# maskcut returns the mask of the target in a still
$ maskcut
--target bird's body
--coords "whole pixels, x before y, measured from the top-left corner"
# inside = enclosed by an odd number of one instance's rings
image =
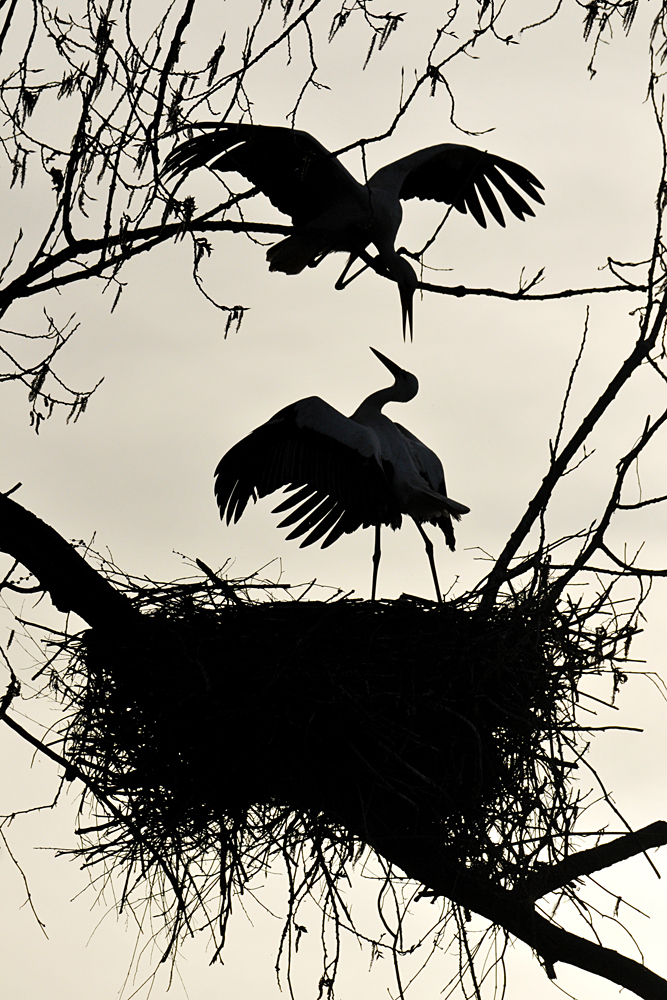
[[[372,594],[374,598],[379,554],[379,532],[382,525],[399,528],[404,514],[415,520],[429,550],[430,543],[420,524],[427,521],[440,527],[451,550],[455,548],[452,517],[458,520],[469,508],[447,497],[443,468],[437,455],[410,432],[381,413],[384,405],[391,401],[409,402],[418,392],[418,380],[378,352],[373,351],[395,376],[394,386],[374,392],[348,418],[317,396],[302,399],[282,410],[230,450],[217,466],[215,490],[221,516],[229,523],[239,519],[250,499],[256,500],[285,486],[291,493],[273,512],[291,511],[278,526],[296,525],[286,538],[291,539],[306,535],[301,547],[323,539],[323,548],[359,527],[375,526],[377,532]],[[432,551],[428,552],[438,596],[439,592]]]
[[[357,181],[341,162],[309,133],[285,128],[245,124],[197,125],[206,132],[177,146],[166,159],[166,173],[182,176],[205,164],[217,171],[237,171],[266,195],[275,207],[292,218],[294,232],[268,250],[269,269],[294,274],[318,264],[327,253],[346,251],[351,257],[335,287],[344,288],[348,270],[356,258],[398,283],[402,306],[404,335],[407,321],[412,332],[412,300],[418,281],[413,268],[394,246],[402,218],[401,199],[433,200],[451,205],[463,214],[469,211],[482,228],[487,226],[483,205],[500,226],[506,225],[500,201],[520,220],[535,213],[518,189],[540,204],[542,184],[527,169],[511,161],[465,145],[446,143],[424,148],[378,169],[364,185]],[[365,249],[372,244],[378,253],[372,258]]]

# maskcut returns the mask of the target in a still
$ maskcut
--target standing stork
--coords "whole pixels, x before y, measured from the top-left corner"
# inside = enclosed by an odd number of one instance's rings
[[[522,165],[466,145],[447,143],[426,147],[380,168],[365,184],[359,183],[336,157],[307,132],[280,127],[245,124],[200,124],[196,127],[207,131],[176,146],[166,158],[165,174],[183,176],[202,165],[218,171],[237,171],[268,197],[273,205],[292,219],[294,232],[266,252],[271,271],[298,274],[307,266],[314,267],[330,252],[345,251],[350,257],[334,288],[342,289],[368,266],[397,283],[401,301],[404,340],[408,323],[412,340],[413,326],[412,300],[419,281],[411,265],[394,246],[402,215],[401,200],[416,198],[447,203],[463,214],[469,211],[480,226],[487,228],[482,202],[499,225],[506,226],[502,208],[491,184],[512,214],[522,221],[535,212],[507,178],[537,203],[543,204],[540,181]],[[348,279],[348,272],[358,257],[365,265]],[[372,243],[378,254],[374,258],[365,250]]]
[[[408,430],[381,413],[388,401],[407,402],[418,394],[418,379],[373,348],[370,349],[394,376],[394,385],[370,394],[349,418],[315,395],[287,406],[229,450],[216,467],[215,491],[221,518],[237,523],[249,501],[264,497],[284,486],[292,494],[272,511],[276,514],[291,510],[278,527],[297,525],[287,536],[288,541],[308,533],[300,548],[326,537],[321,548],[328,547],[344,533],[351,533],[361,527],[376,526],[371,599],[375,599],[378,569],[380,560],[380,531],[383,524],[399,529],[404,513],[413,519],[424,541],[438,601],[442,601],[431,543],[421,524],[426,521],[441,527],[450,550],[456,549],[452,518],[457,520],[470,509],[447,496],[442,465],[437,455]]]

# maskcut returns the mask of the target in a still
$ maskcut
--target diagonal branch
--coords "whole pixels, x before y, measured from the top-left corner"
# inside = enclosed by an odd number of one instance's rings
[[[14,557],[39,580],[44,590],[48,591],[56,608],[65,613],[74,612],[91,626],[117,627],[136,624],[141,618],[126,596],[116,590],[88,564],[60,534],[40,519],[4,494],[0,494],[0,550]]]
[[[400,837],[377,830],[371,837],[372,846],[389,861],[426,886],[436,895],[442,895],[502,927],[529,946],[541,957],[550,978],[555,978],[554,963],[562,962],[592,973],[627,989],[644,1000],[667,1000],[667,981],[643,965],[617,952],[558,927],[535,910],[531,902],[517,890],[511,891],[477,879],[470,869],[443,859],[437,835],[423,836],[413,829],[410,837]],[[658,838],[662,844],[666,841],[659,834],[667,824],[660,823],[646,829],[659,829]],[[652,835],[648,834],[646,846],[651,846]],[[642,836],[647,831],[641,831],[629,838]],[[596,857],[605,858],[604,849],[598,848],[602,853]],[[541,874],[547,880],[550,869]],[[628,855],[644,850],[641,846]],[[598,865],[596,861],[591,868],[597,870]]]
[[[570,462],[582,446],[619,392],[646,358],[655,345],[667,315],[667,295],[660,300],[650,329],[642,323],[642,331],[633,349],[558,456],[553,458],[548,471],[520,521],[514,530],[489,575],[485,584],[480,609],[485,612],[493,605],[500,586],[506,580],[510,563],[540,514],[545,508],[556,486],[565,472]]]
[[[109,237],[75,240],[65,248],[44,258],[10,283],[0,294],[0,317],[16,299],[28,297],[46,290],[98,275],[139,253],[147,251],[169,239],[181,236],[188,232],[255,232],[282,235],[288,235],[292,230],[292,226],[233,221],[192,222],[185,228],[182,222],[148,227],[131,232],[126,231]],[[77,257],[95,254],[111,247],[122,247],[119,253],[105,258],[90,266],[81,264],[79,270],[60,276],[53,275],[49,280],[34,284],[40,279],[69,263],[74,263]],[[129,245],[143,240],[139,247]]]
[[[0,719],[19,736],[58,765],[63,768],[65,781],[79,779],[90,792],[103,804],[118,823],[126,826],[137,842],[141,844],[147,855],[163,872],[170,884],[183,914],[187,918],[187,913],[182,890],[170,867],[145,839],[139,826],[133,821],[132,817],[123,812],[98,786],[96,782],[76,765],[68,761],[50,747],[39,740],[6,713]],[[168,947],[165,956],[170,952]]]
[[[635,445],[618,463],[615,483],[605,510],[595,530],[572,564],[558,579],[552,590],[553,597],[558,596],[573,578],[599,548],[604,548],[604,537],[614,513],[617,509],[625,477],[631,466],[659,428],[667,421],[667,409],[662,415],[651,424],[649,418],[639,439]],[[607,551],[607,554],[625,570],[632,570],[631,566],[621,562]],[[641,575],[636,570],[636,575]]]
[[[177,24],[160,76],[156,105],[152,124],[148,131],[149,137],[152,130],[156,140],[158,136],[160,121],[164,108],[165,97],[170,75],[178,61],[183,40],[183,35],[191,20],[196,0],[187,0],[186,6]],[[157,167],[157,148],[153,144],[153,153]]]
[[[260,62],[268,53],[279,45],[291,35],[299,24],[306,21],[310,15],[320,4],[323,0],[313,0],[313,2],[287,27],[268,44],[256,55],[249,59],[237,70],[226,75],[221,82],[224,84],[236,79],[242,78],[250,68]]]
[[[649,849],[667,844],[667,821],[657,821],[638,831],[624,835],[597,847],[577,852],[569,856],[562,861],[538,871],[522,885],[522,889],[531,899],[535,900],[575,880],[628,859]]]
[[[651,569],[630,564],[622,560],[615,555],[604,542],[600,542],[600,548],[614,564],[620,568],[626,575],[631,575],[639,577],[662,577],[667,576],[667,569]]]

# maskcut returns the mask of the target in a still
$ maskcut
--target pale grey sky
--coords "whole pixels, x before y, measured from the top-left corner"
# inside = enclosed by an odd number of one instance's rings
[[[16,498],[67,537],[91,539],[130,572],[167,580],[185,574],[180,552],[217,566],[231,559],[230,576],[246,575],[275,558],[271,572],[290,582],[311,580],[369,596],[373,532],[357,532],[324,551],[284,541],[269,499],[248,510],[237,526],[221,526],[212,494],[212,469],[230,446],[287,403],[316,393],[347,414],[388,379],[367,346],[372,345],[417,375],[421,392],[412,403],[387,410],[431,446],[443,459],[451,495],[472,508],[459,526],[454,556],[438,541],[436,554],[442,586],[468,587],[481,575],[480,550],[497,553],[547,469],[548,449],[584,324],[586,304],[581,298],[549,305],[427,295],[415,304],[415,341],[402,344],[397,289],[369,272],[340,294],[332,288],[344,260],[339,256],[297,277],[268,273],[263,249],[241,236],[214,236],[215,254],[201,266],[209,292],[222,302],[250,306],[239,333],[223,338],[224,320],[193,287],[188,242],[172,243],[130,263],[122,276],[128,284],[113,315],[98,285],[73,287],[44,301],[26,301],[3,321],[14,328],[36,329],[43,304],[61,321],[76,310],[81,328],[61,361],[66,379],[84,388],[105,376],[84,417],[68,427],[56,416],[35,435],[28,425],[24,388],[10,385],[0,395],[3,490],[24,483]],[[469,217],[452,216],[429,260],[434,267],[452,269],[425,279],[514,289],[523,266],[529,275],[546,266],[543,290],[608,283],[605,259],[641,260],[650,253],[660,164],[658,135],[646,101],[648,16],[643,7],[629,38],[620,33],[600,51],[597,76],[590,82],[586,69],[591,49],[581,41],[581,8],[573,4],[552,24],[522,35],[517,46],[481,41],[474,60],[465,56],[450,68],[459,125],[488,134],[469,139],[451,127],[447,97],[421,98],[393,138],[369,150],[369,170],[418,148],[447,140],[473,143],[526,165],[545,184],[545,204],[531,221],[481,231]],[[71,844],[76,796],[71,794],[55,812],[20,820],[8,830],[50,937],[45,941],[26,906],[20,875],[0,849],[3,991],[12,1000],[128,999],[150,971],[157,954],[128,918],[116,919],[110,890],[98,903],[75,864],[34,848]],[[408,80],[440,5],[405,2],[406,23],[360,76],[364,45],[341,33],[328,51],[319,78],[333,88],[307,97],[298,123],[332,149],[384,129],[396,107],[402,63]],[[647,726],[647,734],[601,735],[593,756],[628,820],[638,826],[664,816],[665,706],[648,682],[637,678],[621,694],[619,722]],[[250,906],[254,928],[239,911],[223,966],[208,967],[203,941],[186,942],[169,995],[207,1000],[216,996],[277,997],[272,969],[280,923]],[[644,372],[604,421],[593,458],[564,482],[549,521],[554,538],[594,519],[609,489],[616,461],[638,436],[646,415],[665,406],[660,380]],[[589,341],[573,391],[568,427],[586,410],[635,341],[634,298],[618,294],[590,300]],[[616,869],[606,882],[652,916],[627,919],[654,970],[666,974],[667,899],[645,861],[638,860]],[[417,532],[410,523],[398,534],[385,531],[378,594],[392,598],[405,591],[432,597],[429,570]],[[2,811],[39,801],[53,786],[53,769],[0,729],[4,757]],[[293,101],[298,59],[292,73],[275,58],[252,93],[254,121],[281,125]],[[620,548],[648,542],[641,558],[646,565],[666,565],[667,539],[662,511],[653,509],[619,522],[612,535]],[[389,968],[367,971],[368,955],[348,945],[338,995],[349,999],[393,989]],[[509,1000],[556,995],[522,944],[510,958]],[[656,587],[645,632],[633,651],[664,673],[664,589]],[[7,201],[7,219],[31,231],[51,194],[42,184]],[[419,246],[439,216],[433,204],[408,203],[398,243]],[[615,987],[559,966],[559,985],[590,1000],[615,997]],[[455,969],[456,956],[441,956],[413,995],[434,997]],[[664,463],[658,451],[641,465],[643,495],[666,493]],[[312,995],[319,970],[313,932],[299,959],[303,997]],[[200,43],[215,35],[223,17],[239,5],[210,5],[212,24],[198,27]],[[282,218],[260,199],[245,216],[258,222]],[[203,207],[212,181],[194,176],[189,186]],[[607,922],[612,945],[634,956],[633,945]],[[169,978],[162,968],[151,996],[165,996]],[[508,7],[508,20],[523,23],[527,4]],[[46,709],[27,703],[26,715],[45,723]],[[344,161],[361,178],[358,153]],[[363,913],[368,895],[360,888],[355,906]],[[139,961],[135,981],[124,976]],[[269,898],[279,899],[278,877]]]

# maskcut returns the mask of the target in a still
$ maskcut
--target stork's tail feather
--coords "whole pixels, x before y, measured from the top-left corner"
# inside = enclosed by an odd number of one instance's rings
[[[450,498],[446,498],[446,508],[453,518],[458,521],[462,515],[470,512],[470,508]]]
[[[434,517],[438,517],[440,512],[450,514],[456,521],[460,520],[461,516],[470,512],[470,508],[425,485],[419,487],[419,492],[423,498],[422,503],[422,515],[423,519],[430,520]]]
[[[420,491],[421,495],[421,516],[417,515],[420,520],[424,520],[436,525],[442,530],[447,544],[451,551],[455,551],[455,538],[452,520],[459,521],[462,515],[468,513],[470,509],[466,506],[438,492],[427,487],[423,487]],[[413,517],[415,517],[416,508],[413,508]],[[413,507],[415,498],[413,496]]]
[[[267,252],[266,256],[270,271],[278,271],[288,274],[298,274],[307,266],[315,266],[329,250],[323,243],[322,235],[318,233],[295,233],[271,247]]]

